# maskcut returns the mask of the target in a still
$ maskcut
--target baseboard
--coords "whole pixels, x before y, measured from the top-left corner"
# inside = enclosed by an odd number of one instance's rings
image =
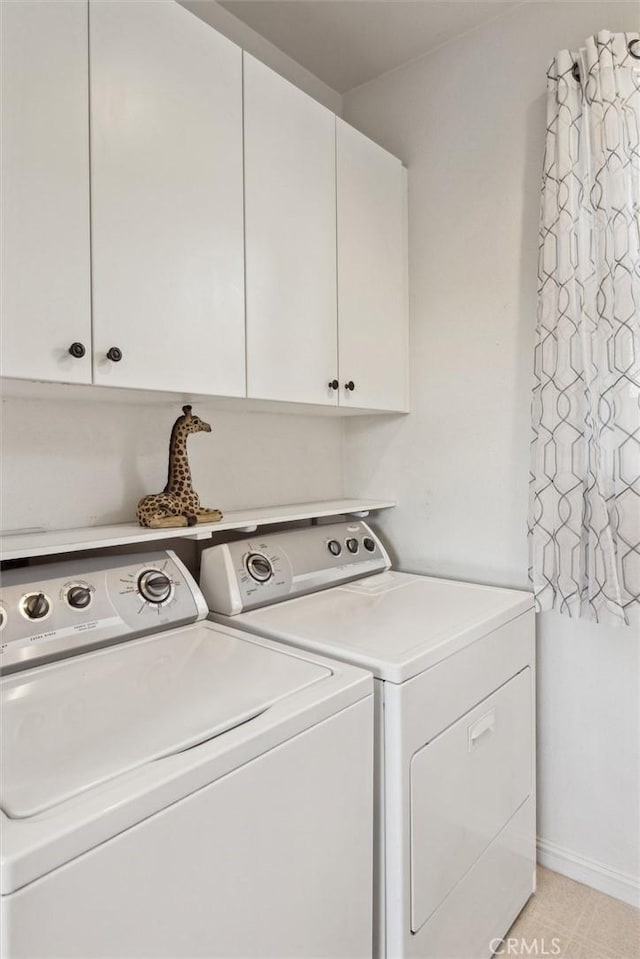
[[[537,859],[541,865],[636,907],[640,907],[640,878],[616,871],[595,861],[584,858],[552,842],[538,838],[537,843]]]

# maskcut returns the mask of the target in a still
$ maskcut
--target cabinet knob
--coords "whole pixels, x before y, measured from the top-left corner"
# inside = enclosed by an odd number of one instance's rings
[[[349,391],[354,391],[355,389],[355,385],[353,380],[351,380],[346,383],[345,384],[345,389]]]
[[[339,383],[337,379],[334,379],[330,381],[328,385],[330,389],[335,390],[339,389]]]
[[[68,350],[69,354],[73,357],[78,359],[84,357],[86,352],[85,348],[83,344],[79,342],[73,342],[70,346]]]
[[[106,354],[107,358],[113,362],[119,362],[122,358],[122,352],[119,348],[115,347],[110,347]]]

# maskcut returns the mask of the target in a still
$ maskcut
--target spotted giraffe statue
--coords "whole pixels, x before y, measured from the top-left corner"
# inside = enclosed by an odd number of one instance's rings
[[[170,437],[168,479],[163,492],[148,495],[141,499],[137,507],[137,520],[142,527],[163,528],[190,526],[200,523],[216,522],[222,519],[222,513],[216,509],[205,509],[201,507],[199,498],[193,489],[187,451],[187,439],[189,434],[202,431],[211,433],[211,426],[192,413],[192,407],[188,405],[183,407],[183,414],[175,421]]]

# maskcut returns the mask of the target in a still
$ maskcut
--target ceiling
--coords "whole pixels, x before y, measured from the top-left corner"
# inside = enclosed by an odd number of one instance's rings
[[[518,5],[522,0],[374,0],[222,0],[221,5],[314,74],[339,93],[343,93],[382,74],[491,19]]]

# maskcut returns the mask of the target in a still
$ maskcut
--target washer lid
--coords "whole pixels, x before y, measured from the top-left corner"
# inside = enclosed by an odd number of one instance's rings
[[[533,594],[525,592],[438,579],[420,575],[388,571],[361,580],[229,618],[214,617],[230,624],[371,670],[377,677],[393,682],[402,682],[430,667],[524,612],[533,608]]]
[[[312,662],[248,642],[209,626],[192,626],[163,635],[157,635],[5,677],[0,684],[2,720],[2,780],[0,786],[0,807],[11,819],[34,816],[82,792],[140,766],[214,738],[265,712],[274,702],[331,675],[331,670]]]

